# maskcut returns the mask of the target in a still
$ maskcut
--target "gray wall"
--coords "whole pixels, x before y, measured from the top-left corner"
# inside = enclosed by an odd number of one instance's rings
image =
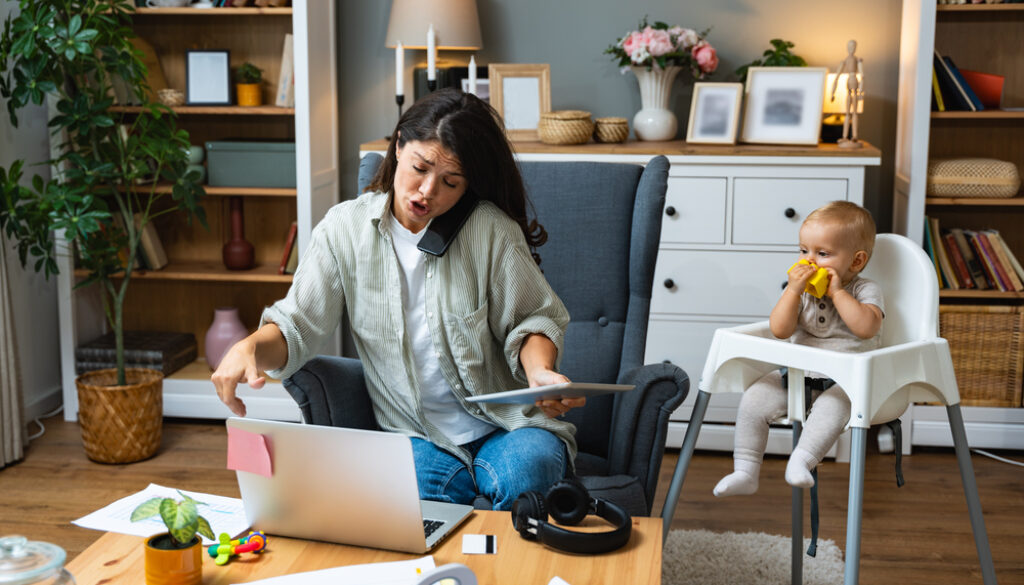
[[[656,0],[633,2],[603,0],[477,0],[484,46],[476,56],[477,63],[550,63],[552,109],[584,109],[598,116],[622,116],[630,119],[640,107],[639,91],[632,74],[622,75],[603,50],[644,17],[701,30],[711,27],[708,40],[718,51],[720,66],[708,81],[736,81],[734,69],[760,56],[774,37],[795,42],[794,51],[814,66],[828,66],[833,72],[846,54],[846,41],[856,38],[865,66],[865,111],[861,118],[860,137],[882,149],[883,166],[867,171],[865,200],[884,232],[890,227],[901,3],[893,0],[864,0],[854,3],[836,0]],[[338,14],[342,185],[356,190],[358,144],[385,137],[395,125],[398,111],[394,103],[394,51],[383,46],[391,2],[387,0],[342,0]],[[690,102],[690,79],[684,73],[676,82],[672,105],[684,135]],[[425,62],[424,51],[406,51],[406,67]],[[465,64],[469,54],[443,51],[438,58]],[[406,107],[411,99],[411,79],[406,78]]]
[[[10,282],[0,282],[0,286],[9,286],[14,304],[15,330],[26,420],[39,416],[59,404],[60,394],[59,342],[57,308],[56,278],[52,277],[48,280],[33,271],[31,261],[27,271],[21,269],[16,250],[4,240],[0,252],[5,254],[10,272]],[[28,161],[23,182],[27,185],[34,173],[49,178],[48,168],[30,165],[48,159],[48,138],[46,113],[43,107],[31,107],[19,112],[19,127],[11,127],[5,104],[0,112],[0,166],[8,168],[12,161],[21,158]],[[0,23],[18,4],[4,1],[0,6]]]

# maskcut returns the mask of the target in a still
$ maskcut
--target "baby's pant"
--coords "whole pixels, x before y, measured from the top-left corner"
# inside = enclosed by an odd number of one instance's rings
[[[738,409],[735,433],[734,457],[760,464],[766,447],[769,431],[769,424],[787,415],[788,393],[782,382],[781,371],[774,370],[758,380],[744,392]],[[823,392],[814,390],[812,406],[797,445],[820,461],[835,442],[849,420],[851,403],[844,391],[836,384]]]

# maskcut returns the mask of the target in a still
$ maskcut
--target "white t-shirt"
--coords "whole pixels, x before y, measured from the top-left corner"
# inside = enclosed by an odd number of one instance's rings
[[[455,445],[462,445],[484,436],[494,430],[495,426],[472,416],[460,404],[442,373],[437,359],[440,354],[434,349],[425,313],[425,254],[416,247],[423,233],[412,233],[391,216],[388,226],[399,263],[402,269],[402,303],[406,327],[411,345],[423,412],[430,423],[445,434]]]

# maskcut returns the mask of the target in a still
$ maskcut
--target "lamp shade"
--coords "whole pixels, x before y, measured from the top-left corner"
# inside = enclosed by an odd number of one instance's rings
[[[845,114],[846,110],[848,95],[847,80],[849,74],[845,73],[841,74],[837,85],[836,84],[835,100],[831,102],[831,90],[838,74],[830,73],[827,76],[826,86],[824,95],[823,112],[829,114]],[[857,113],[863,113],[863,100],[860,100],[857,106]],[[858,75],[858,81],[863,79]]]
[[[393,49],[399,41],[407,49],[426,49],[427,31],[432,23],[436,36],[436,49],[441,50],[480,50],[482,44],[476,0],[393,0],[386,37],[386,46]]]

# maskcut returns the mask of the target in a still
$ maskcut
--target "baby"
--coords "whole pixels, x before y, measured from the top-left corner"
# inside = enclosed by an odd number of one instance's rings
[[[884,311],[881,289],[876,282],[858,276],[870,259],[875,239],[875,225],[870,213],[861,206],[845,201],[834,201],[812,212],[804,221],[799,232],[800,259],[811,264],[796,264],[789,272],[787,286],[768,319],[773,336],[796,343],[832,350],[854,352],[867,351],[878,347]],[[762,377],[744,392],[738,411],[735,431],[734,472],[721,479],[713,491],[716,496],[747,495],[757,491],[759,473],[771,422],[787,415],[787,387],[783,372],[776,370]],[[797,487],[811,487],[814,483],[812,471],[836,440],[849,420],[851,404],[844,391],[831,380],[818,373],[808,372],[805,383],[812,391],[813,404],[797,446],[791,455],[785,473],[786,482]],[[829,277],[827,291],[820,299],[805,291],[807,284],[819,267],[825,269]]]

